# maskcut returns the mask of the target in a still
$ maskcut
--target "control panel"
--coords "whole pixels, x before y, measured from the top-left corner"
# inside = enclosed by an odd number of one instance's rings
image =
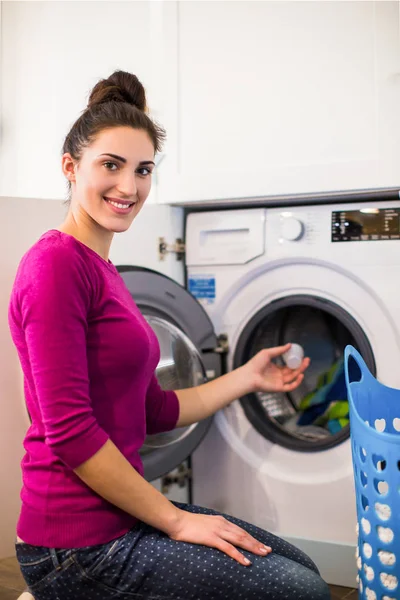
[[[344,210],[332,212],[331,241],[336,242],[369,241],[400,240],[400,208],[367,208],[358,210]]]

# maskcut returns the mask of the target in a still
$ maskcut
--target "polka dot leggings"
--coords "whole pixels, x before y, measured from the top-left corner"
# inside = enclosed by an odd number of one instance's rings
[[[316,566],[304,553],[281,539],[259,528],[227,515],[222,515],[229,520],[247,531],[263,544],[272,547],[272,553],[263,557],[243,551],[244,555],[251,560],[252,566],[244,567],[220,551],[209,547],[174,541],[163,533],[143,523],[139,523],[125,535],[106,544],[76,549],[52,549],[17,543],[16,551],[23,576],[36,600],[139,600],[143,599],[166,600],[330,600],[330,593],[327,585],[320,577]],[[190,512],[211,515],[220,514],[211,510],[191,505],[176,504],[182,509]]]

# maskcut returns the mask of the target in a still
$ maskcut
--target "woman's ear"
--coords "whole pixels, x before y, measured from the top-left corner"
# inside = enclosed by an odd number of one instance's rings
[[[62,170],[64,175],[68,180],[70,183],[75,182],[76,178],[75,173],[76,167],[76,163],[70,154],[71,153],[65,153],[62,157]]]

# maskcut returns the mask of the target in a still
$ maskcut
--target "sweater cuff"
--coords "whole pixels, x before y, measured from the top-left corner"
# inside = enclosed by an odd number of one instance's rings
[[[180,408],[178,397],[174,391],[164,391],[165,396],[166,394],[164,405],[167,409],[161,412],[157,420],[157,428],[158,432],[165,432],[173,430],[176,426],[179,418]]]
[[[74,470],[92,457],[105,445],[109,438],[106,432],[99,427],[94,427],[93,431],[89,431],[72,440],[68,440],[67,444],[64,442],[61,444],[49,444],[54,454],[59,458],[70,468]]]

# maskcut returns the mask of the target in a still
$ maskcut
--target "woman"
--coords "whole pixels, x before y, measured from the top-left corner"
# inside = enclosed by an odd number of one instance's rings
[[[24,373],[26,401],[32,422],[24,443],[22,507],[18,524],[16,552],[25,579],[36,600],[58,598],[67,600],[165,598],[180,600],[210,598],[329,599],[329,591],[311,560],[291,545],[251,525],[207,509],[172,503],[144,480],[139,450],[147,433],[156,433],[198,422],[250,391],[291,391],[299,385],[310,360],[305,359],[298,370],[276,367],[271,360],[288,350],[289,345],[260,352],[244,366],[212,382],[190,389],[162,392],[154,374],[160,356],[156,336],[145,321],[108,256],[114,233],[127,230],[143,205],[150,191],[155,152],[159,151],[165,132],[146,115],[145,91],[135,75],[119,71],[94,86],[87,108],[75,123],[64,142],[62,168],[70,189],[69,213],[59,229],[46,232],[22,259],[12,292],[9,314],[10,327]]]

